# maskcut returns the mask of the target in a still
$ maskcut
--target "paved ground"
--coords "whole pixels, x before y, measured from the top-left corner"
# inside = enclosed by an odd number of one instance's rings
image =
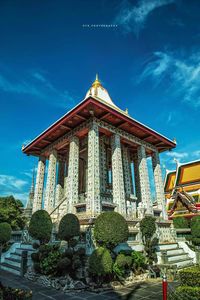
[[[112,290],[100,293],[99,294],[91,292],[83,291],[85,292],[63,294],[65,293],[58,291],[51,288],[47,288],[40,285],[34,282],[28,281],[28,280],[1,270],[0,271],[0,279],[4,285],[13,287],[17,288],[21,288],[29,290],[32,290],[33,294],[33,300],[79,300],[83,299],[88,300],[97,300],[101,299],[106,300],[118,299],[127,300],[162,300],[162,286],[161,282],[155,281],[147,282],[140,285],[134,285],[128,288],[122,288],[116,291]],[[170,283],[171,288],[178,283]]]

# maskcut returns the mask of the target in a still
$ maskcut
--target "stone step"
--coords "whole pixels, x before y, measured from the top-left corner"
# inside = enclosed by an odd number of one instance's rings
[[[188,255],[189,254],[183,253],[185,254],[172,256],[167,257],[168,262],[180,261],[190,259]]]
[[[22,253],[22,251],[28,251],[28,256],[32,255],[30,254],[32,253],[36,250],[32,249],[20,248],[16,248],[15,253],[16,254],[17,254],[21,255]]]
[[[174,250],[179,248],[178,243],[172,243],[168,244],[160,244],[157,246],[157,250],[160,251]]]
[[[20,248],[28,250],[34,250],[32,244],[28,244],[22,243],[20,247]]]
[[[20,269],[21,265],[21,259],[16,259],[9,257],[10,258],[5,258],[5,261],[4,262],[8,264],[12,267],[12,266],[19,267]]]
[[[182,248],[178,248],[176,249],[171,249],[166,251],[167,256],[171,256],[183,254],[185,253],[183,249]]]
[[[17,259],[21,259],[21,254],[14,253],[10,253],[10,258]]]
[[[194,265],[193,264],[193,260],[192,259],[188,259],[186,260],[180,261],[173,264],[175,265],[179,268],[183,268],[186,267]]]
[[[0,269],[7,271],[14,274],[19,275],[21,274],[20,268],[19,268],[15,266],[11,266],[8,264],[4,262],[0,264]]]

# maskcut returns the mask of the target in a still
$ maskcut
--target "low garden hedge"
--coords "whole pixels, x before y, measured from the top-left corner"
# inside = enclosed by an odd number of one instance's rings
[[[170,293],[168,299],[171,300],[189,299],[192,300],[200,300],[200,287],[181,286],[180,286],[174,291],[175,292]]]
[[[173,219],[173,223],[175,228],[189,228],[189,224],[187,219],[184,217],[177,217]]]
[[[200,268],[199,266],[195,266],[193,267],[187,268],[179,271],[179,275],[182,287],[183,286],[187,286],[185,285],[192,287],[200,287]]]

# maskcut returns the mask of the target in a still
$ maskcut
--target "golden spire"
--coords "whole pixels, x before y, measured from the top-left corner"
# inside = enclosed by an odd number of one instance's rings
[[[92,85],[92,87],[98,88],[96,87],[102,86],[98,78],[98,74],[96,74],[96,78]]]

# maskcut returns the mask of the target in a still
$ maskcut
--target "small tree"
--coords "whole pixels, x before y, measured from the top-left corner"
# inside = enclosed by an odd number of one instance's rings
[[[66,214],[61,220],[59,226],[58,235],[61,240],[64,240],[68,242],[75,237],[80,235],[80,224],[78,218],[73,214]]]
[[[47,211],[43,210],[38,210],[32,215],[29,226],[28,231],[32,238],[39,240],[41,244],[43,244],[48,243],[51,237],[52,227],[52,222],[50,217]]]
[[[9,224],[5,222],[1,223],[0,224],[0,261],[1,259],[1,255],[3,247],[10,239],[11,237],[11,228],[10,224]]]
[[[95,222],[94,232],[94,236],[98,244],[106,246],[108,248],[112,249],[120,243],[124,242],[128,240],[129,232],[127,223],[123,216],[116,212],[105,212],[98,216],[98,217]]]
[[[102,279],[107,275],[112,273],[112,267],[113,263],[112,258],[110,254],[109,250],[103,247],[98,247],[100,248],[95,249],[91,255],[89,259],[89,271],[90,273],[98,278],[99,281],[100,277]]]
[[[152,265],[155,260],[156,263],[157,259],[156,252],[155,253],[155,248],[158,243],[158,239],[154,237],[153,237],[156,231],[156,229],[155,218],[151,216],[146,216],[145,219],[144,217],[140,223],[140,227],[142,235],[142,239],[144,244],[144,249],[146,253],[149,264]]]

